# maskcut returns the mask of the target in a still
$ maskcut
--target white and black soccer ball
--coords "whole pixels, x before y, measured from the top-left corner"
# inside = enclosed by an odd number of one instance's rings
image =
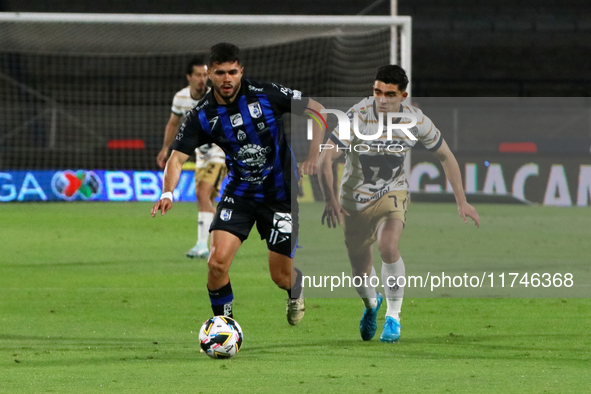
[[[210,357],[216,359],[225,359],[230,358],[237,354],[242,346],[243,340],[243,333],[239,324],[232,318],[225,316],[214,316],[206,321],[202,326],[199,333],[199,337],[201,349]]]

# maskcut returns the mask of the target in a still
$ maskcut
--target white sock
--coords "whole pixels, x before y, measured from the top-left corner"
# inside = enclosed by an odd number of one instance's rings
[[[376,288],[370,285],[370,277],[377,277],[377,275],[374,267],[372,265],[372,269],[367,279],[367,286],[354,287],[361,298],[364,304],[367,309],[374,309],[377,305],[377,295]],[[373,283],[376,283],[377,281],[373,279]],[[363,280],[363,284],[365,284],[365,280]]]
[[[199,212],[198,215],[197,239],[197,243],[203,243],[208,245],[209,229],[213,220],[214,216],[214,212]]]
[[[401,256],[399,260],[392,264],[382,263],[382,271],[381,269],[382,282],[384,286],[385,297],[387,302],[387,307],[386,316],[390,316],[400,321],[400,315],[404,292],[404,287],[399,287],[397,282],[393,279],[401,276],[405,277],[405,266]],[[393,285],[392,287],[387,284]]]

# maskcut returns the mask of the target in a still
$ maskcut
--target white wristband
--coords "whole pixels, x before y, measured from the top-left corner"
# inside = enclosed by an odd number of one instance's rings
[[[171,192],[165,192],[161,194],[160,200],[165,199],[169,199],[172,203],[173,199],[173,193]]]

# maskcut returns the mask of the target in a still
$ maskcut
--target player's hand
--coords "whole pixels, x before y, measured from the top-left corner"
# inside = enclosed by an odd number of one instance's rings
[[[168,148],[164,149],[163,149],[158,153],[157,158],[156,160],[159,167],[163,169],[165,168],[166,163],[168,156]]]
[[[327,227],[331,228],[335,228],[343,223],[344,215],[350,216],[348,212],[341,206],[339,202],[335,199],[334,201],[326,202],[324,211],[322,217],[321,222],[323,226],[326,218]]]
[[[161,211],[161,215],[163,215],[172,208],[173,204],[173,203],[170,199],[166,198],[157,201],[154,205],[151,212],[151,216],[154,218],[159,209]]]
[[[466,202],[465,202],[458,204],[458,211],[464,222],[467,225],[468,221],[467,217],[471,218],[475,223],[475,224],[479,229],[480,225],[480,220],[479,216],[474,207]]]
[[[298,169],[298,173],[300,177],[304,174],[307,175],[313,175],[317,173],[318,163],[318,157],[316,157],[311,159],[309,158],[300,165]]]

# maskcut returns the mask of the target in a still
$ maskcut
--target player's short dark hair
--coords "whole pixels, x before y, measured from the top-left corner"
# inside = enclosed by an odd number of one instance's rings
[[[196,66],[207,66],[203,57],[195,57],[191,59],[187,65],[186,70],[186,74],[190,76],[193,72],[193,67]]]
[[[376,74],[375,80],[380,81],[386,84],[393,84],[397,85],[400,91],[405,91],[407,87],[409,82],[408,78],[404,69],[397,65],[387,65],[379,68]]]
[[[229,62],[229,63],[238,62],[238,64],[241,64],[240,53],[240,49],[236,45],[229,43],[224,42],[213,45],[210,50],[209,61],[209,65],[212,65],[214,63],[220,63],[218,64]]]

